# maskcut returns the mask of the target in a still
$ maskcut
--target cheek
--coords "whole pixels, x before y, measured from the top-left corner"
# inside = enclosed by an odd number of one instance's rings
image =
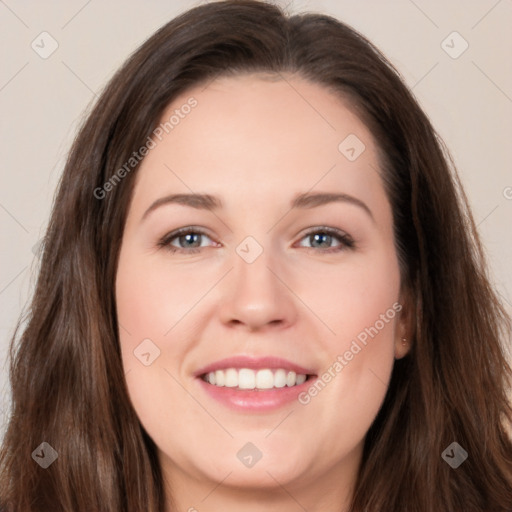
[[[121,327],[121,336],[132,349],[145,338],[159,340],[166,345],[166,350],[173,350],[175,344],[168,343],[176,332],[181,330],[187,322],[182,323],[195,308],[201,298],[218,279],[218,271],[214,265],[204,266],[200,271],[195,265],[173,268],[166,263],[165,254],[157,258],[152,258],[145,254],[127,247],[125,252],[120,255],[116,284],[116,304],[119,322],[131,336],[122,336],[124,331]]]
[[[360,265],[352,265],[350,269],[331,272],[329,280],[323,279],[317,280],[317,289],[309,294],[309,304],[314,304],[322,319],[334,332],[324,338],[322,348],[325,354],[323,372],[318,379],[299,399],[300,403],[315,412],[309,416],[314,417],[324,424],[329,425],[340,434],[337,442],[344,444],[350,438],[354,444],[365,434],[375,417],[386,394],[394,361],[395,326],[402,306],[399,304],[400,278],[398,263],[391,251],[387,257],[375,258]]]
[[[398,262],[393,251],[389,249],[388,253],[373,254],[367,257],[356,257],[345,265],[332,266],[313,273],[299,272],[296,276],[296,287],[299,295],[330,332],[320,338],[324,341],[326,351],[333,355],[343,353],[352,346],[352,341],[357,340],[360,345],[365,347],[364,355],[387,350],[393,352],[394,328],[401,306],[398,302],[400,294],[400,275]],[[380,339],[381,343],[370,343],[374,340]]]
[[[194,266],[194,271],[185,269],[170,269],[163,258],[154,259],[127,244],[121,251],[116,278],[116,303],[122,360],[131,401],[141,421],[149,431],[172,422],[189,404],[178,381],[183,381],[183,361],[198,339],[193,332],[199,324],[197,316],[202,310],[198,301],[218,279],[218,272],[212,264],[199,273]]]
[[[150,435],[164,435],[165,425],[173,424],[173,420],[184,406],[180,401],[181,394],[179,387],[170,375],[175,375],[175,370],[169,363],[179,361],[179,352],[183,347],[180,343],[168,344],[173,332],[166,334],[176,322],[175,316],[179,314],[183,315],[183,296],[175,291],[179,283],[172,283],[170,277],[161,272],[156,275],[155,268],[147,264],[144,256],[128,250],[120,254],[116,283],[116,306],[118,319],[121,354],[129,397],[140,421]],[[172,401],[167,398],[171,395],[175,397]]]

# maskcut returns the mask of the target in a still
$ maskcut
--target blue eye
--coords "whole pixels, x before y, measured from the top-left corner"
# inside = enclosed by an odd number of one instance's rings
[[[198,229],[194,229],[191,227],[185,227],[170,233],[159,241],[158,246],[170,250],[171,252],[196,253],[200,250],[202,238],[205,237],[209,238],[207,234]],[[175,240],[178,244],[178,247],[173,243]]]
[[[312,250],[316,250],[322,253],[326,253],[339,252],[345,249],[350,249],[355,247],[354,240],[346,233],[335,228],[323,227],[318,227],[305,234],[300,240],[308,239],[311,245],[307,246],[300,244],[299,246]],[[203,230],[189,226],[174,231],[164,236],[158,243],[158,247],[168,249],[172,254],[177,252],[187,254],[199,253],[202,248],[214,245],[212,244],[202,245],[203,238],[211,239]],[[338,245],[332,246],[333,241],[337,241]]]
[[[326,227],[316,228],[305,235],[301,240],[308,239],[311,245],[306,248],[317,249],[315,248],[324,249],[320,252],[325,252],[329,253],[333,252],[337,252],[347,248],[354,248],[355,246],[354,240],[347,234],[337,229]],[[335,246],[329,246],[332,242],[335,239],[340,245]],[[315,244],[319,244],[316,247]]]

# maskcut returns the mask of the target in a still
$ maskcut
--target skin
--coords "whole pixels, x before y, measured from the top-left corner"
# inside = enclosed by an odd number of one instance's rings
[[[367,128],[338,96],[295,75],[272,81],[258,74],[216,79],[207,86],[195,87],[174,100],[161,119],[165,120],[192,96],[199,102],[148,154],[140,166],[124,232],[116,282],[116,294],[122,355],[130,398],[142,424],[157,445],[165,479],[178,510],[275,512],[343,510],[349,502],[360,462],[364,438],[384,399],[395,358],[403,357],[409,348],[400,341],[407,332],[404,299],[401,294],[399,266],[394,243],[391,208],[380,177],[376,144]],[[306,406],[295,401],[274,411],[247,414],[230,409],[209,397],[193,374],[204,365],[235,355],[283,357],[321,374],[349,349],[353,339],[399,301],[404,307]],[[141,217],[156,200],[171,193],[209,193],[221,197],[223,208],[213,211],[166,203]],[[366,203],[372,215],[351,202],[334,202],[313,208],[290,210],[290,201],[299,193],[322,191],[348,194]],[[175,229],[189,226],[201,227],[207,234],[190,242],[173,238],[172,245],[182,253],[158,246],[159,240]],[[351,249],[335,238],[319,243],[307,234],[308,228],[337,227],[356,241]],[[352,163],[337,148],[348,134],[355,134],[367,147]],[[147,367],[132,353],[143,339],[150,338],[161,354]],[[264,251],[249,265],[235,250],[247,235],[253,237]],[[264,454],[253,468],[244,467],[235,454],[250,441]]]

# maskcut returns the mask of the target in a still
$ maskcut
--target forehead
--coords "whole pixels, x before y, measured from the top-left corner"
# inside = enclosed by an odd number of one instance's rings
[[[145,158],[137,174],[136,198],[154,197],[167,186],[179,192],[206,192],[223,197],[226,192],[235,191],[238,198],[263,200],[286,193],[288,197],[314,188],[343,188],[344,192],[356,194],[368,200],[382,192],[376,145],[367,127],[355,114],[348,100],[323,87],[296,76],[284,75],[279,79],[253,74],[219,78],[207,84],[192,88],[181,94],[169,105],[160,119],[161,139]]]

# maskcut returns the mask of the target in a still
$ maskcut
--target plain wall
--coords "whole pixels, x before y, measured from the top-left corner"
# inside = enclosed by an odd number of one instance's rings
[[[69,147],[84,114],[113,73],[131,53],[158,28],[179,13],[202,2],[182,1],[34,1],[9,0],[0,3],[0,42],[3,49],[0,68],[1,148],[0,228],[1,236],[0,293],[0,433],[8,404],[7,351],[16,321],[31,294],[38,263],[33,251],[45,230],[55,190]],[[488,256],[493,279],[508,309],[512,313],[512,239],[511,234],[512,206],[512,69],[510,65],[512,50],[512,0],[483,0],[461,1],[392,0],[340,1],[328,0],[288,1],[276,2],[294,12],[306,10],[328,13],[351,25],[372,40],[399,70],[450,149],[469,198]],[[59,46],[48,58],[41,58],[53,45],[52,38]],[[468,48],[458,57],[467,42]],[[451,35],[456,30],[462,37]]]

